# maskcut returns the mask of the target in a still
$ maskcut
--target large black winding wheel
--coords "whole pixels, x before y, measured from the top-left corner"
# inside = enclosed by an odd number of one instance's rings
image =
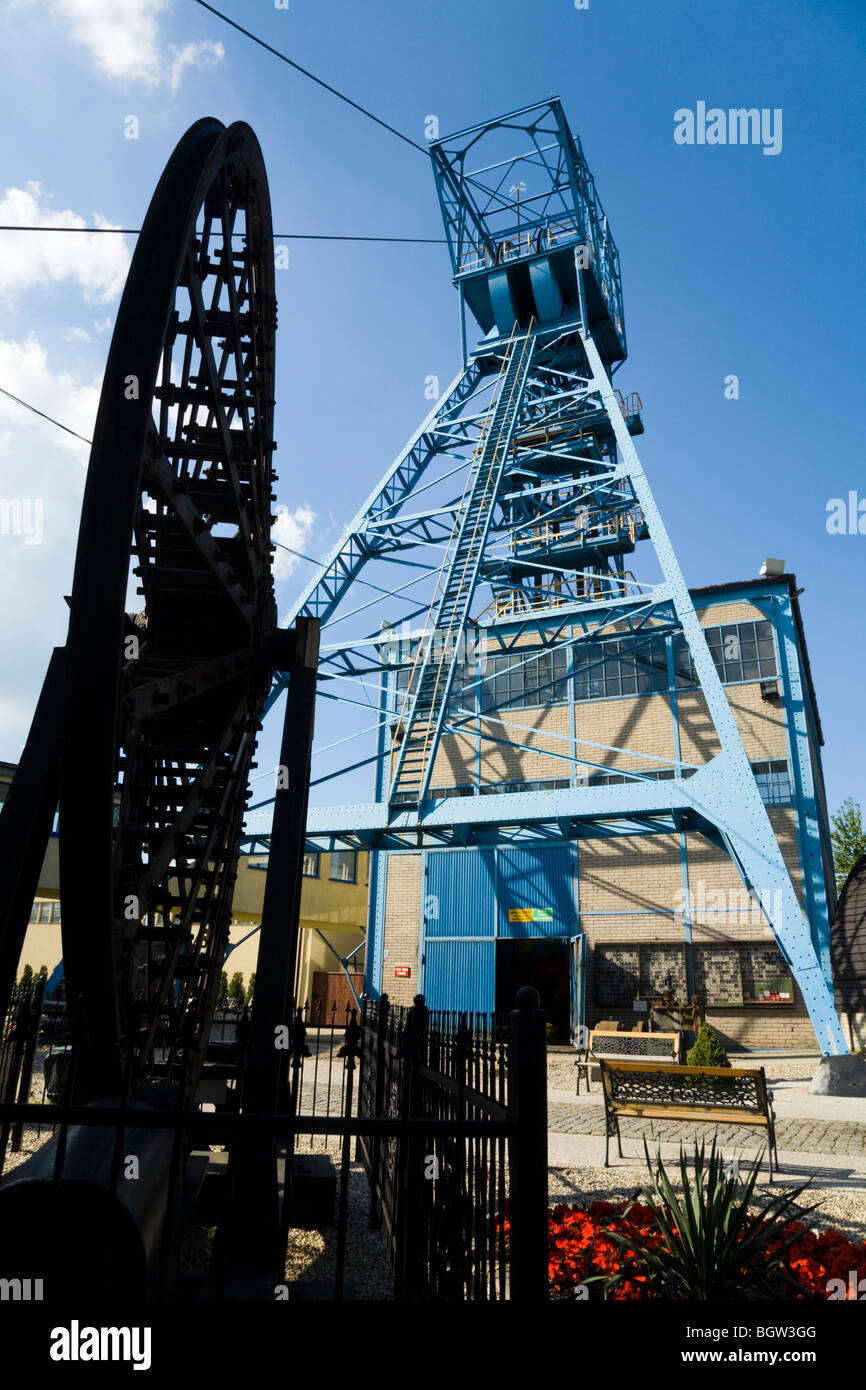
[[[274,670],[293,665],[298,635],[277,628],[270,545],[276,309],[270,204],[263,156],[251,128],[205,118],[181,139],[155,191],[131,264],[105,372],[83,502],[66,648],[56,652],[0,828],[0,977],[1,996],[23,939],[42,853],[34,848],[59,797],[60,886],[67,1007],[73,1016],[78,1057],[71,1100],[80,1103],[163,1091],[179,1109],[194,1105],[228,937],[238,849],[257,730]],[[280,969],[267,971],[275,1017],[287,988],[285,950],[276,949]],[[307,791],[293,787],[294,858],[300,859]],[[282,887],[299,880],[300,862],[282,868]],[[307,685],[315,659],[307,633]]]
[[[214,1007],[227,937],[247,779],[260,715],[270,681],[269,643],[276,627],[270,556],[275,305],[270,207],[262,154],[250,128],[203,119],[184,136],[158,185],[141,234],[119,311],[102,389],[82,513],[66,652],[64,739],[60,793],[61,891],[67,1000],[86,1000],[82,1031],[87,1051],[81,1081],[89,1094],[118,1094],[130,1047],[139,1076],[149,1074],[158,1047],[162,1074],[173,1079],[184,1060],[187,1085],[196,1085],[194,1058],[178,1055],[199,1037]]]

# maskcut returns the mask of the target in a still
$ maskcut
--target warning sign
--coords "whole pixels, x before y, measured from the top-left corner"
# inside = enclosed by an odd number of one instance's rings
[[[553,921],[553,911],[549,909],[512,908],[508,910],[508,922]]]

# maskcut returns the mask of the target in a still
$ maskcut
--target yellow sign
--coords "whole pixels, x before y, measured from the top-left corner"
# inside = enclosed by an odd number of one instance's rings
[[[513,908],[508,910],[508,922],[527,922],[532,921],[533,916],[532,909],[528,908]]]

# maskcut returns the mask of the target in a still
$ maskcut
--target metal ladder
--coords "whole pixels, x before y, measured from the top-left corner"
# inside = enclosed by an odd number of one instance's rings
[[[421,802],[426,794],[460,650],[462,638],[506,458],[509,451],[533,357],[534,340],[532,329],[517,337],[515,324],[476,448],[426,621],[433,617],[432,634],[427,626],[417,649],[395,735],[402,738],[393,772],[389,802],[396,808]]]

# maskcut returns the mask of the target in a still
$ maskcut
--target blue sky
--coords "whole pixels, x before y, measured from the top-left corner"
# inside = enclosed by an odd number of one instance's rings
[[[825,765],[831,809],[849,794],[866,804],[866,768],[859,694],[866,682],[866,651],[860,621],[866,577],[866,535],[827,535],[828,499],[866,490],[861,437],[866,14],[856,0],[720,0],[715,4],[593,0],[581,11],[569,0],[415,3],[290,0],[290,7],[225,0],[226,13],[423,144],[425,117],[437,115],[442,133],[558,93],[582,141],[620,248],[630,356],[616,383],[643,396],[647,431],[639,448],[689,583],[701,585],[754,576],[766,555],[782,557],[797,575],[826,742]],[[277,231],[437,236],[441,229],[428,160],[258,48],[191,1],[16,0],[2,7],[0,222],[82,219],[138,227],[161,169],[182,132],[202,114],[251,122],[265,151]],[[314,557],[325,553],[427,409],[425,377],[451,380],[459,362],[456,306],[445,247],[292,242],[289,268],[277,274],[280,313],[277,374],[280,534]],[[88,435],[132,238],[0,233],[0,385]],[[0,535],[0,758],[17,758],[52,645],[62,642],[87,448],[0,397],[0,498],[45,498],[43,543]],[[784,141],[776,157],[755,146],[679,146],[674,141],[674,111],[704,101],[708,106],[782,108]],[[285,610],[307,574],[283,563],[277,594]],[[740,399],[725,400],[724,380],[738,375]],[[138,117],[139,139],[124,138],[129,115]]]

